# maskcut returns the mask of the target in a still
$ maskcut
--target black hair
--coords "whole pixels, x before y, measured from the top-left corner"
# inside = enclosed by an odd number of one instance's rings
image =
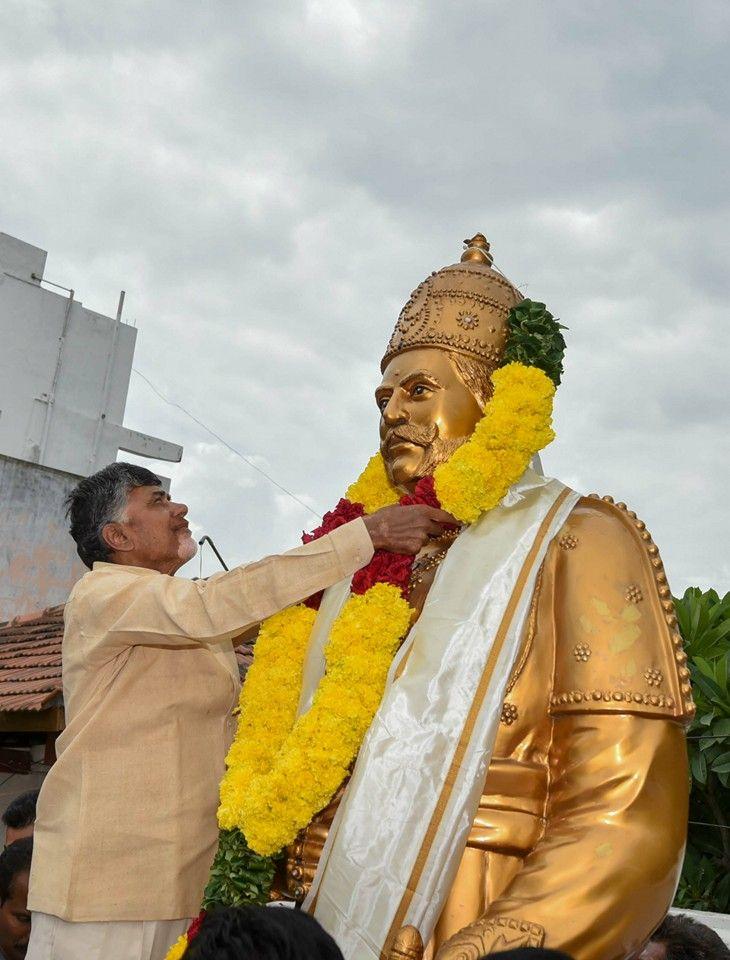
[[[564,952],[547,948],[537,947],[518,947],[511,949],[497,952],[483,956],[480,960],[519,960],[573,960],[570,956]]]
[[[666,950],[666,960],[730,960],[730,950],[719,935],[709,927],[683,914],[670,915],[666,916],[652,937],[650,941],[663,944]]]
[[[343,960],[343,956],[332,937],[309,915],[299,910],[281,907],[242,906],[217,909],[205,917],[198,932],[185,953],[185,960],[272,960]]]
[[[40,790],[36,789],[24,793],[15,798],[7,807],[2,816],[2,820],[6,827],[18,830],[29,826],[35,822],[36,816],[36,804]]]
[[[155,474],[143,467],[124,462],[112,463],[94,474],[80,481],[66,500],[67,516],[70,520],[70,532],[77,545],[78,556],[90,570],[95,562],[108,560],[110,551],[101,534],[105,525],[116,520],[124,509],[129,492],[138,486],[159,486],[161,481]]]
[[[18,840],[6,847],[0,854],[0,904],[4,903],[12,894],[12,889],[17,876],[30,870],[33,847],[33,837],[27,837]]]

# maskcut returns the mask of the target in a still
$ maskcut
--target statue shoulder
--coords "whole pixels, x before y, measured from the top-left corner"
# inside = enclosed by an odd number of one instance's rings
[[[582,497],[553,541],[547,558],[545,583],[553,592],[555,635],[555,669],[551,713],[600,712],[634,713],[685,721],[693,715],[689,672],[667,579],[657,547],[643,522],[622,503],[615,503],[611,497]]]

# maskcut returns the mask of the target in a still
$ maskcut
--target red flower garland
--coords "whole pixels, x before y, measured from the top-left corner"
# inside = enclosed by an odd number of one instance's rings
[[[204,908],[195,919],[194,918],[187,930],[186,934],[188,946],[196,938],[200,931],[203,922],[207,916],[207,912]]]
[[[407,599],[408,585],[414,561],[413,555],[404,555],[382,550],[377,550],[368,565],[356,572],[352,580],[351,589],[353,594],[363,594],[377,583],[385,583],[399,587]],[[365,515],[364,505],[342,498],[333,510],[326,513],[320,526],[310,533],[302,533],[303,543],[309,543],[329,533],[346,523]],[[440,509],[440,504],[435,492],[433,476],[428,476],[418,481],[413,494],[405,494],[399,501],[399,505],[426,505]],[[320,607],[323,591],[312,596],[305,601],[307,605],[315,609]]]

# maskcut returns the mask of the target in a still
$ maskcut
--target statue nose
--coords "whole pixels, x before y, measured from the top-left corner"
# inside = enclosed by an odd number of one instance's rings
[[[394,396],[389,399],[382,412],[382,416],[385,423],[389,426],[393,426],[407,421],[407,415],[403,407]]]

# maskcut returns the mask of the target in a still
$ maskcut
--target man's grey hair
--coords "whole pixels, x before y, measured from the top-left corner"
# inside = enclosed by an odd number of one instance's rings
[[[103,537],[103,529],[108,524],[122,519],[130,491],[136,487],[160,485],[160,480],[155,474],[143,467],[123,462],[111,464],[80,482],[66,499],[67,516],[70,520],[70,533],[76,543],[78,555],[90,570],[95,562],[109,560],[110,551]]]

